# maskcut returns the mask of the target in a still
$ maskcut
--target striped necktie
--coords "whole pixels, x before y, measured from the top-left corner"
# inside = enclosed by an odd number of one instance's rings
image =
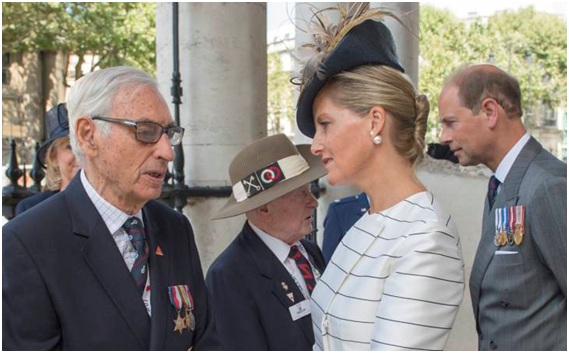
[[[144,228],[140,219],[136,217],[129,217],[123,226],[130,239],[133,246],[136,251],[136,258],[131,271],[132,276],[141,295],[143,294],[147,276],[147,268],[149,249],[145,241],[146,237]]]
[[[310,295],[316,284],[316,282],[313,274],[312,269],[308,261],[302,254],[297,246],[293,245],[290,250],[289,257],[294,260],[302,275],[306,284],[308,290]]]

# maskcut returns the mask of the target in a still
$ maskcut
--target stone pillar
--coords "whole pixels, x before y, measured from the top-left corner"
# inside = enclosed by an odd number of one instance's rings
[[[179,57],[183,94],[180,109],[180,125],[186,129],[183,144],[185,159],[185,181],[187,186],[229,186],[228,166],[235,154],[246,144],[266,135],[267,96],[266,35],[266,3],[179,3]],[[190,198],[184,211],[192,223],[204,270],[240,231],[244,221],[244,216],[217,221],[209,220],[226,202],[225,198]],[[172,21],[172,3],[157,3],[156,9],[157,39],[157,77],[161,91],[168,102],[172,101],[170,91],[173,68]]]
[[[370,8],[381,8],[393,12],[401,21],[405,26],[394,19],[386,16],[385,23],[388,26],[394,37],[400,62],[404,68],[406,73],[411,79],[415,86],[418,87],[418,82],[419,34],[419,2],[375,2],[370,4]]]

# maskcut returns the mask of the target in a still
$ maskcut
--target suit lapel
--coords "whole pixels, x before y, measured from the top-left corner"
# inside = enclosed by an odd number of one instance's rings
[[[503,187],[506,201],[512,201],[517,202],[517,198],[519,194],[519,188],[530,164],[542,149],[542,146],[532,136],[524,147],[523,147],[507,175]]]
[[[144,222],[147,234],[148,243],[150,250],[149,258],[150,272],[152,315],[151,325],[150,350],[163,350],[167,333],[167,328],[171,326],[168,315],[170,299],[169,300],[167,292],[169,273],[169,259],[168,255],[171,253],[167,243],[162,240],[159,223],[156,217],[152,217],[147,209],[143,209]]]
[[[472,283],[471,294],[475,317],[477,317],[478,303],[482,280],[489,264],[493,257],[497,246],[494,245],[495,227],[495,217],[494,217],[496,205],[503,203],[504,193],[500,193],[496,198],[494,205],[491,209],[488,201],[486,197],[484,208],[482,232],[472,268],[470,282]]]
[[[242,232],[245,247],[249,254],[256,263],[262,276],[268,279],[271,283],[271,290],[286,310],[288,312],[290,307],[297,304],[303,300],[305,300],[304,296],[291,275],[261,239],[256,235],[247,222],[246,222]],[[309,343],[313,341],[313,336],[310,315],[297,320]],[[288,297],[292,294],[294,302]]]
[[[490,206],[486,197],[484,209],[482,233],[480,241],[473,265],[470,282],[472,287],[471,292],[475,318],[478,314],[478,303],[482,280],[493,257],[496,250],[494,243],[494,238],[496,230],[495,221],[495,210],[502,207],[516,205],[518,200],[519,189],[522,181],[530,164],[543,147],[532,137],[523,147],[507,175],[501,189],[496,198],[493,207]]]
[[[135,287],[132,283],[132,278],[116,245],[106,225],[87,195],[81,183],[79,172],[64,192],[68,201],[73,233],[77,236],[81,236],[87,238],[82,249],[83,257],[87,265],[91,270],[116,307],[118,311],[139,341],[143,350],[148,349],[148,332],[150,332],[150,320],[145,307]]]

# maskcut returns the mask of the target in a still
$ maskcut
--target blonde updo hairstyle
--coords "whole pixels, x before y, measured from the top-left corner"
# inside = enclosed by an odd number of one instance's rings
[[[335,102],[359,115],[364,116],[375,106],[382,106],[392,118],[393,126],[390,136],[396,150],[413,164],[419,163],[423,157],[425,146],[425,137],[430,106],[427,97],[423,95],[417,95],[414,86],[406,75],[388,66],[372,65],[363,65],[348,71],[343,71],[330,78],[322,89],[330,92]]]
[[[70,143],[69,137],[65,136],[57,139],[50,145],[46,152],[45,162],[46,166],[46,189],[48,190],[57,191],[61,189],[62,177],[60,169],[57,160],[57,148],[60,146],[64,146]]]

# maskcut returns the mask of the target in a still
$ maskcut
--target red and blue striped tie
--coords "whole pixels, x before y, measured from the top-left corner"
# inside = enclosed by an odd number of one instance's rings
[[[144,228],[140,219],[136,217],[131,217],[124,223],[123,227],[129,236],[132,244],[136,251],[136,258],[131,271],[132,276],[141,295],[143,294],[147,276],[147,266],[149,251],[149,249],[145,241],[146,237]]]

